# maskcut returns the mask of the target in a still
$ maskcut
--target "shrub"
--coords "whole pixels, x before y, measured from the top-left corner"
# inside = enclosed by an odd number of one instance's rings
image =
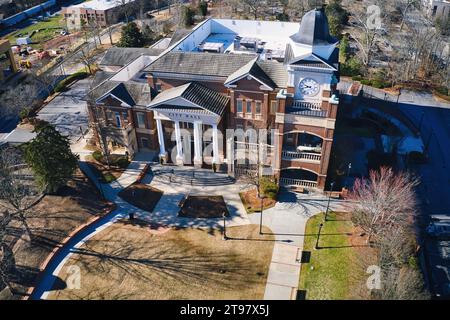
[[[443,95],[449,96],[450,94],[450,89],[447,88],[443,86],[441,87],[439,87],[435,89],[437,92]]]
[[[19,116],[21,120],[25,120],[24,119],[29,117],[31,110],[30,108],[26,108],[24,109],[19,112]]]
[[[341,63],[340,68],[340,73],[344,76],[356,76],[361,74],[362,65],[360,61],[357,57],[354,56],[349,58],[348,59],[345,63]]]
[[[413,163],[422,164],[426,163],[426,158],[424,154],[420,152],[416,151],[412,151],[408,153],[408,160]]]
[[[116,180],[115,176],[108,172],[107,172],[103,174],[103,182],[107,183],[111,183],[112,181]]]
[[[101,152],[97,150],[98,151],[94,151],[92,154],[92,156],[96,161],[101,162],[102,162],[103,156]]]
[[[61,81],[54,87],[54,91],[57,92],[61,92],[67,90],[67,86],[77,80],[80,80],[85,78],[89,75],[87,72],[83,71],[80,71],[70,75]]]
[[[270,178],[264,177],[262,178],[261,179],[261,189],[265,196],[273,200],[276,200],[279,189],[279,187],[276,182],[272,179]]]
[[[123,169],[127,167],[129,164],[130,163],[127,157],[126,156],[118,158],[116,162],[115,163],[118,167]]]

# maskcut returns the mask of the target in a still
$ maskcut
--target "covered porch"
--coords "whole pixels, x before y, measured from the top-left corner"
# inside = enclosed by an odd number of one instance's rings
[[[222,117],[229,102],[229,98],[198,83],[191,82],[186,84],[163,91],[151,102],[148,108],[153,111],[157,129],[159,148],[159,157],[165,163],[171,162],[180,165],[186,165],[193,164],[197,167],[201,167],[204,163],[217,165],[223,162],[223,139],[220,130],[222,123]]]

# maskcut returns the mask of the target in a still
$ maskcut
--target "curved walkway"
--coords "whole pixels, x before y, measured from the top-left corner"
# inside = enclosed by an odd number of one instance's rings
[[[222,225],[222,219],[202,219],[196,220],[176,217],[179,210],[178,203],[185,194],[218,195],[223,196],[231,216],[227,221],[227,226],[241,225],[250,223],[238,194],[241,187],[237,185],[215,186],[203,186],[197,185],[191,186],[184,183],[168,183],[164,179],[160,181],[150,174],[145,176],[142,182],[153,186],[163,191],[163,195],[152,213],[140,209],[127,202],[118,196],[119,192],[136,181],[149,159],[148,155],[143,156],[138,154],[121,176],[110,184],[99,183],[89,166],[83,160],[79,164],[83,172],[90,177],[107,200],[115,203],[116,209],[94,221],[79,231],[55,252],[42,272],[39,277],[39,281],[28,299],[45,299],[57,280],[59,273],[66,262],[76,250],[80,248],[86,241],[118,220],[127,217],[130,213],[134,213],[135,217],[142,220],[167,226],[180,227],[214,228]],[[220,174],[214,174],[210,171],[204,170],[198,170],[199,177],[205,177],[209,174],[211,179],[222,178]],[[174,170],[194,170],[191,168],[181,167]],[[160,168],[156,164],[155,169]]]
[[[152,213],[137,208],[119,197],[117,193],[136,181],[148,161],[136,157],[119,179],[109,184],[100,184],[95,178],[93,173],[85,162],[80,162],[80,167],[94,182],[108,200],[115,203],[118,208],[93,222],[78,232],[61,247],[56,252],[40,275],[40,281],[30,295],[30,299],[45,299],[55,283],[58,279],[58,275],[65,263],[86,241],[118,220],[127,217],[130,213],[134,213],[136,218],[158,224],[177,227],[216,228],[222,226],[222,219],[192,219],[176,217],[179,210],[178,203],[186,194],[195,195],[222,195],[231,215],[227,220],[227,226],[232,226],[248,224],[259,224],[261,214],[257,213],[248,216],[238,194],[244,186],[238,184],[216,185],[209,183],[205,185],[191,185],[182,180],[169,182],[165,179],[158,179],[158,175],[147,174],[143,179],[142,183],[148,184],[165,192]],[[295,299],[300,271],[300,256],[302,248],[306,220],[312,215],[325,210],[327,199],[322,195],[301,195],[283,191],[275,207],[264,211],[263,216],[263,224],[271,229],[275,235],[275,243],[266,286],[264,299]],[[219,179],[223,178],[221,174],[214,174],[209,170],[195,169],[195,174],[204,178],[208,176],[212,179]],[[185,175],[190,176],[189,170],[194,170],[192,167],[173,167],[175,171],[179,170]],[[338,201],[331,201],[331,208],[339,207]],[[154,165],[151,170],[161,170],[160,165]]]
[[[65,263],[75,251],[89,239],[99,232],[103,230],[119,219],[126,217],[131,210],[139,210],[117,196],[118,192],[137,180],[139,173],[145,168],[145,162],[137,160],[132,162],[119,179],[110,184],[100,184],[95,178],[94,174],[85,162],[80,162],[79,164],[82,171],[91,178],[91,179],[102,192],[107,200],[114,202],[117,206],[117,208],[104,216],[96,220],[78,232],[71,238],[60,248],[56,252],[51,258],[47,265],[40,275],[39,282],[32,292],[29,299],[45,299],[58,277],[58,275]]]

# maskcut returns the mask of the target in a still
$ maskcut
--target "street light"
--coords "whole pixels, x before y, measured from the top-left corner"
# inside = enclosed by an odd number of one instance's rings
[[[331,182],[330,186],[331,188],[331,190],[330,190],[328,199],[326,211],[324,219],[324,221],[327,221],[327,217],[329,210],[330,201],[332,192],[333,190],[334,182]]]
[[[224,211],[222,215],[223,219],[223,235],[222,239],[225,240],[227,240],[226,231],[226,216]]]
[[[96,178],[98,179],[99,188],[102,198],[105,198],[104,195],[103,191],[102,186],[101,178],[100,177]]]
[[[348,165],[347,175],[347,179],[349,177],[350,171],[352,167],[352,165],[351,161]]]
[[[319,241],[321,230],[323,226],[323,223],[320,223],[319,228],[318,234],[317,236],[316,243],[314,248],[315,250],[319,249]]]

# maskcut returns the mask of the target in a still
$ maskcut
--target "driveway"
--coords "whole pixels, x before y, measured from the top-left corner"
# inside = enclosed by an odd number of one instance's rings
[[[54,125],[60,133],[66,136],[69,136],[72,141],[76,141],[81,137],[82,133],[86,132],[88,127],[88,121],[87,104],[85,97],[89,89],[91,79],[87,78],[74,83],[67,92],[63,92],[57,96],[38,112],[38,118],[46,121]]]

